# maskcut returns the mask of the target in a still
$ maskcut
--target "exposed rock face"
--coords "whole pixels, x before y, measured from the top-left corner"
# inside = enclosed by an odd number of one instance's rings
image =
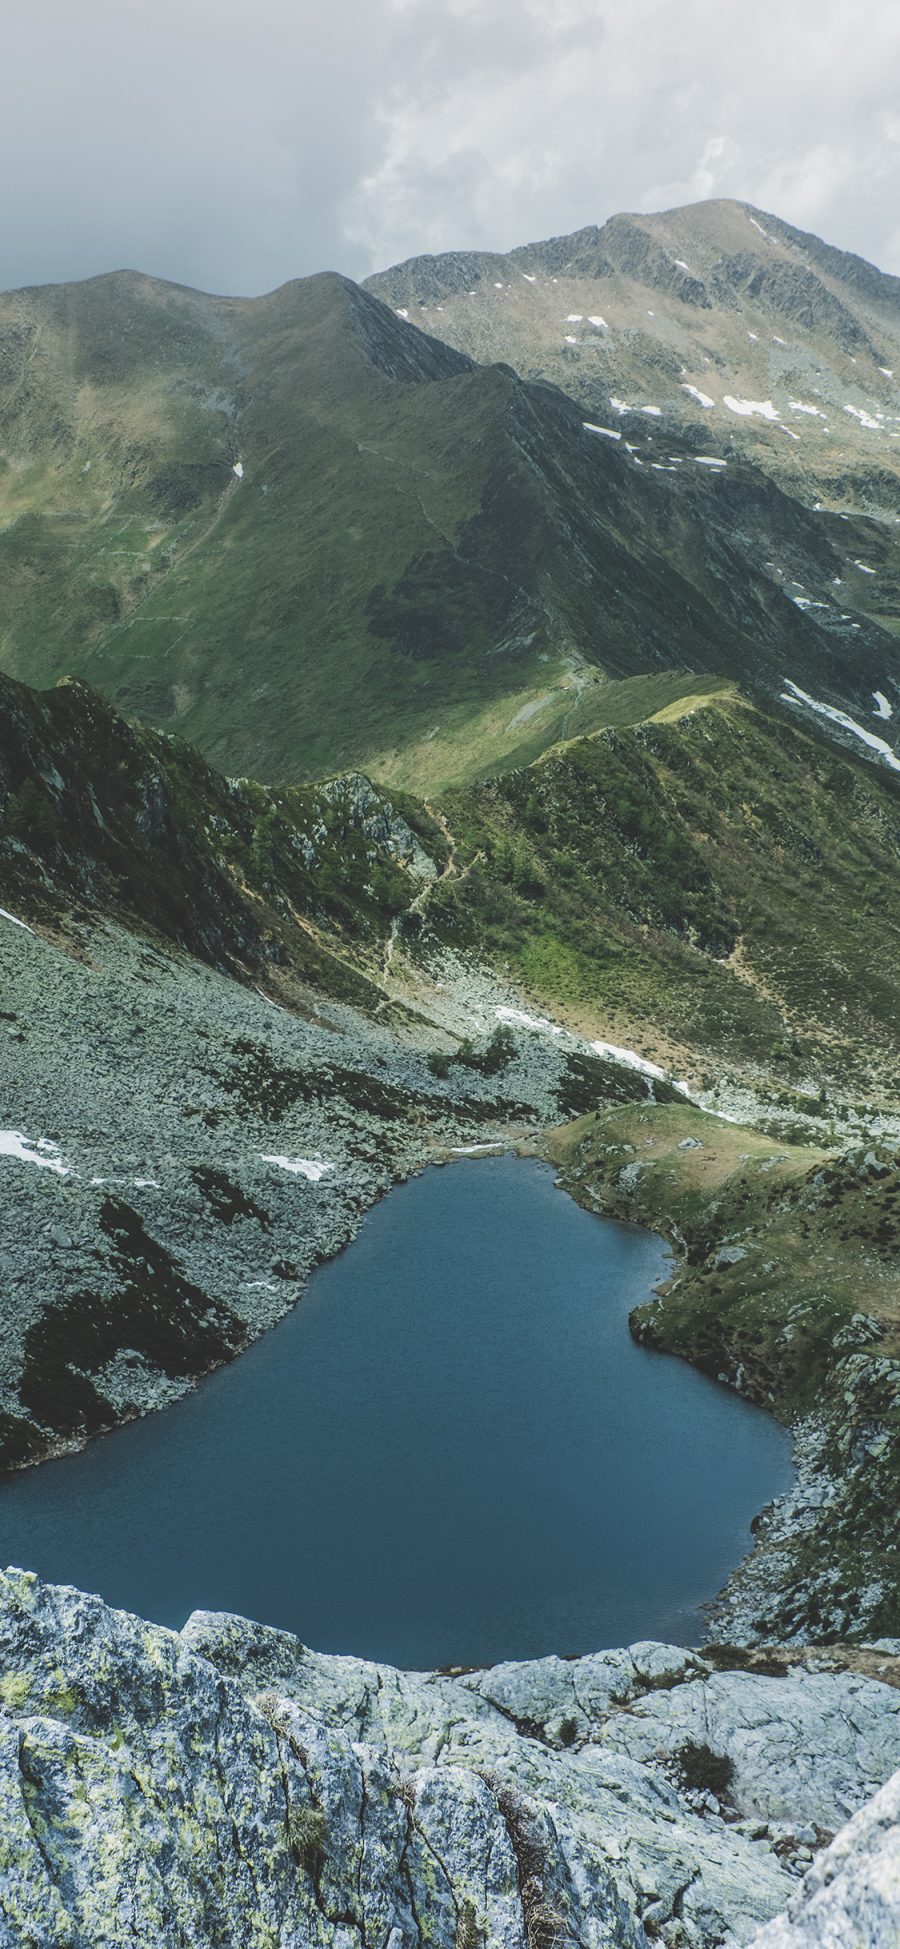
[[[801,1893],[789,1904],[788,1912],[763,1929],[754,1940],[754,1949],[862,1949],[881,1949],[900,1940],[900,1775],[895,1775],[868,1806],[861,1810],[813,1865],[804,1881]]]
[[[900,1760],[900,1691],[855,1674],[811,1672],[782,1678],[718,1672],[692,1653],[657,1645],[450,1676],[408,1673],[308,1651],[290,1636],[232,1618],[197,1613],[180,1635],[108,1609],[101,1601],[12,1570],[0,1579],[0,1945],[82,1949],[152,1943],[156,1949],[300,1949],[300,1945],[528,1949],[564,1942],[588,1949],[643,1949],[651,1938],[682,1949],[745,1941],[788,1901],[811,1851]],[[688,1742],[694,1754],[734,1762],[724,1800],[685,1782]],[[861,1816],[874,1850],[894,1802],[881,1797],[887,1812]]]

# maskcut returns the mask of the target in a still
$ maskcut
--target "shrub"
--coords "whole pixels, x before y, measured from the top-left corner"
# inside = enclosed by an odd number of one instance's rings
[[[479,1949],[483,1941],[482,1933],[478,1926],[477,1914],[474,1904],[467,1898],[460,1903],[457,1920],[455,1943],[455,1949]]]
[[[688,1741],[673,1755],[681,1783],[686,1789],[711,1792],[719,1801],[728,1799],[733,1778],[733,1763],[729,1755],[716,1753],[707,1743]]]
[[[296,1860],[311,1876],[316,1876],[320,1870],[323,1862],[327,1837],[327,1823],[322,1809],[311,1806],[290,1807],[286,1822],[290,1846]]]

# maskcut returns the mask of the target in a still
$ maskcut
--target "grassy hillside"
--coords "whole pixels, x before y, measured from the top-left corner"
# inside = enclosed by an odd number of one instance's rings
[[[896,992],[900,922],[896,891],[900,848],[900,787],[892,775],[845,756],[731,690],[689,709],[666,710],[642,725],[576,740],[470,793],[447,795],[443,804],[459,843],[460,874],[443,880],[427,907],[438,936],[467,944],[510,970],[540,1005],[661,1061],[716,1075],[749,1062],[766,1071],[781,1094],[824,1077],[889,1101],[900,1085]]]
[[[899,652],[884,631],[850,633],[834,616],[798,606],[767,559],[774,534],[795,575],[833,580],[842,558],[814,520],[746,469],[725,480],[638,467],[625,445],[586,431],[581,410],[554,388],[524,384],[508,367],[478,368],[342,278],[314,277],[255,301],[220,299],[124,274],[0,297],[0,663],[19,679],[43,685],[66,673],[86,678],[128,712],[187,737],[226,772],[291,780],[355,766],[410,789],[436,790],[530,758],[557,738],[623,719],[622,681],[666,678],[658,704],[683,694],[682,673],[748,674],[772,690],[787,673],[814,695],[868,712],[873,688],[889,685]]]
[[[444,944],[459,948],[573,1028],[630,1047],[705,1086],[749,1075],[777,1103],[827,1121],[830,1101],[890,1107],[900,1086],[897,998],[900,781],[762,709],[728,685],[668,702],[644,722],[576,738],[492,780],[424,802],[392,786],[389,796],[357,773],[316,785],[265,787],[248,780],[227,781],[181,739],[134,726],[85,685],[67,682],[42,695],[0,678],[0,851],[5,905],[55,925],[83,909],[100,910],[179,942],[217,965],[260,979],[289,1003],[309,983],[373,1006],[382,998],[387,942],[397,936],[414,963]],[[635,710],[640,687],[623,684],[612,701]]]

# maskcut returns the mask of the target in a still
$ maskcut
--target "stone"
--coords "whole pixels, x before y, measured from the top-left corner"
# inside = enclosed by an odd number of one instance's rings
[[[784,1913],[761,1929],[752,1939],[752,1949],[892,1949],[900,1940],[900,1773],[896,1774],[815,1859]]]
[[[645,1949],[644,1916],[669,1949],[711,1949],[725,1941],[742,1944],[791,1901],[796,1874],[779,1856],[769,1822],[829,1831],[861,1807],[867,1785],[900,1764],[900,1694],[875,1680],[841,1672],[792,1672],[785,1678],[716,1671],[695,1651],[648,1643],[571,1660],[543,1659],[466,1674],[411,1673],[309,1650],[288,1634],[228,1616],[197,1613],[179,1634],[141,1621],[82,1594],[11,1570],[0,1582],[0,1945],[39,1941],[41,1949],[187,1949],[360,1949],[374,1941],[398,1949],[456,1949],[465,1938],[499,1949],[531,1949],[539,1939],[599,1949]],[[695,1810],[665,1766],[688,1739],[732,1757],[738,1821],[728,1826],[704,1790]],[[557,1738],[561,1722],[577,1725],[571,1744]]]

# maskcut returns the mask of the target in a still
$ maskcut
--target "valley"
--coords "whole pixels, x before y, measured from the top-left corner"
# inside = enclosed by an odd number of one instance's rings
[[[747,205],[710,203],[490,256],[418,258],[358,285],[329,273],[251,300],[214,297],[129,272],[0,296],[0,1250],[0,1510],[18,1508],[21,1556],[47,1492],[46,1554],[0,1578],[0,1934],[35,1949],[205,1942],[450,1949],[720,1949],[854,1866],[856,1842],[877,1852],[895,1817],[900,1651],[898,1309],[900,719],[898,281]],[[427,1434],[439,1400],[475,1501],[493,1470],[507,1541],[526,1501],[546,1522],[521,1533],[520,1568],[544,1623],[531,1638],[490,1534],[478,1546],[503,1599],[480,1638],[469,1605],[475,1520],[441,1532],[442,1459],[395,1461],[414,1415],[400,1390],[368,1437],[327,1377],[389,1362],[389,1321]],[[240,1458],[279,1455],[274,1401],[294,1395],[279,1349],[314,1332],[319,1293],[365,1255],[382,1228],[391,1250],[343,1328],[353,1353],[309,1355],[305,1471],[320,1501],[307,1521]],[[675,1467],[662,1519],[650,1478],[614,1495],[635,1590],[673,1547],[678,1587],[605,1623],[610,1483],[641,1470],[639,1433],[616,1431],[615,1389],[653,1426],[653,1475],[699,1438],[703,1401],[716,1403],[694,1506]],[[593,1449],[596,1278],[591,1257],[561,1301],[569,1236],[619,1237],[647,1276],[615,1287],[609,1448]],[[207,1470],[206,1535],[245,1484],[244,1581],[197,1589],[178,1487]],[[307,1650],[302,1600],[330,1538],[342,1470],[360,1531],[339,1617],[325,1607]],[[464,1323],[436,1357],[448,1371],[426,1384],[408,1312],[429,1270],[466,1296]],[[155,1588],[180,1550],[188,1581],[166,1609],[116,1585],[146,1497],[163,1555],[146,1561]],[[111,1575],[56,1567],[74,1540],[65,1485],[104,1477],[113,1503],[95,1517]],[[725,1447],[741,1509],[706,1570],[689,1552],[704,1494],[724,1506]],[[751,1493],[737,1430],[753,1424],[794,1464]],[[392,1466],[399,1491],[392,1574],[378,1568],[378,1486]],[[217,1399],[235,1405],[194,1461],[174,1433]],[[670,1422],[636,1377],[665,1370],[688,1407]],[[517,1368],[524,1321],[544,1332],[550,1305],[560,1341]],[[494,1252],[511,1263],[508,1313],[478,1275]],[[518,1462],[498,1460],[503,1401],[524,1444]],[[414,1258],[393,1228],[399,1209],[424,1210]],[[414,1508],[432,1551],[407,1562],[404,1526]],[[117,1464],[130,1442],[138,1460],[127,1505]],[[555,1420],[540,1406],[561,1354]],[[519,1196],[545,1216],[533,1245]]]

